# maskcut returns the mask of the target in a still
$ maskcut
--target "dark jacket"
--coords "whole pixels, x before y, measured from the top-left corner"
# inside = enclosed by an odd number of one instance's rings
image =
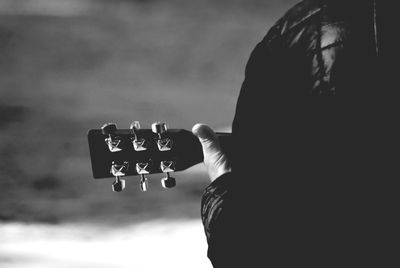
[[[387,213],[393,195],[389,190],[395,164],[389,153],[396,153],[394,120],[399,118],[391,97],[395,87],[382,80],[384,74],[381,59],[385,45],[378,2],[370,0],[356,1],[307,0],[299,3],[288,11],[268,32],[262,41],[255,47],[248,61],[233,124],[233,148],[229,157],[232,163],[233,171],[220,177],[207,187],[202,198],[201,213],[208,244],[208,256],[215,267],[247,267],[258,266],[287,267],[291,265],[311,267],[370,265],[378,259],[380,267],[385,259],[378,252],[393,238],[385,230],[389,231],[393,213]]]

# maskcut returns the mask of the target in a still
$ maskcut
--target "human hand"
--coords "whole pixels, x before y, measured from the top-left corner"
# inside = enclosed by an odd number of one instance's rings
[[[228,161],[227,155],[222,151],[218,138],[214,131],[207,125],[198,123],[199,124],[194,125],[192,129],[193,134],[198,137],[203,149],[204,161],[205,166],[208,174],[211,181],[213,181],[224,174],[231,171],[231,167]]]

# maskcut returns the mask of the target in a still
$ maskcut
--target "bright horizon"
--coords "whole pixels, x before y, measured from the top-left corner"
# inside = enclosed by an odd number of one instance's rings
[[[211,264],[206,255],[207,250],[205,234],[200,220],[192,220],[172,221],[156,220],[133,225],[109,227],[83,224],[67,224],[55,225],[11,223],[0,223],[0,263],[2,268],[86,268],[90,267],[103,268],[135,268],[158,267],[184,268],[188,267],[195,268],[212,268]]]

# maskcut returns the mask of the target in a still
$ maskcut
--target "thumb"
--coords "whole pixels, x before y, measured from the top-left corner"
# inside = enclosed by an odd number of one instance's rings
[[[203,149],[203,151],[209,153],[213,153],[221,150],[219,143],[218,138],[214,131],[207,125],[198,123],[200,124],[198,124],[194,125],[192,129],[193,134],[198,137],[200,142],[201,142]]]
[[[197,136],[202,146],[204,158],[204,163],[211,181],[213,181],[217,178],[231,170],[227,157],[221,149],[219,141],[217,136],[215,132],[208,126],[204,124],[197,124],[193,126],[192,131],[195,136]]]

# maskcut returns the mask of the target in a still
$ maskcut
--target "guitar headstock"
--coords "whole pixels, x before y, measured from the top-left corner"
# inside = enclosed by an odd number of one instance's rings
[[[109,123],[105,124],[99,129],[93,129],[88,131],[88,138],[91,160],[93,175],[94,179],[115,177],[112,187],[113,191],[120,192],[125,188],[125,181],[121,177],[140,175],[140,187],[142,191],[146,191],[148,187],[148,180],[145,175],[149,174],[164,173],[166,176],[161,179],[161,183],[164,188],[171,188],[175,186],[176,182],[174,178],[170,176],[171,172],[181,171],[203,161],[202,147],[197,137],[193,135],[190,131],[182,129],[169,129],[165,123],[157,122],[152,124],[150,129],[142,129],[138,121],[134,121],[128,129],[118,129],[115,123]]]

